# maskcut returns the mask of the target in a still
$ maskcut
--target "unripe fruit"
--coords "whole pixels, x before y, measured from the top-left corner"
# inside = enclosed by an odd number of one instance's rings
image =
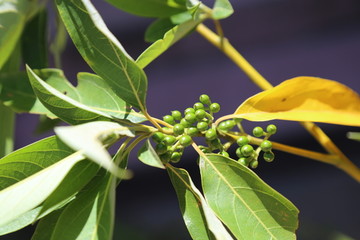
[[[238,161],[238,162],[244,166],[248,166],[248,163],[246,158],[244,157],[240,157]]]
[[[254,151],[253,147],[250,145],[248,144],[241,147],[241,153],[246,157],[250,156]]]
[[[185,108],[184,114],[186,115],[188,113],[195,113],[195,109],[191,108],[187,108],[186,110]]]
[[[171,157],[171,152],[164,152],[166,153],[162,154],[159,156],[162,162],[164,163],[168,163]]]
[[[229,130],[231,130],[236,124],[237,123],[233,120],[229,120],[225,121],[226,128]]]
[[[264,133],[263,129],[260,127],[255,127],[253,130],[253,135],[256,137],[262,137]]]
[[[177,110],[170,112],[172,113],[172,117],[176,120],[181,120],[182,116],[181,112]]]
[[[217,103],[213,103],[209,106],[210,112],[216,113],[220,111],[220,105]]]
[[[250,167],[254,169],[258,167],[259,162],[256,160],[252,160],[249,165],[250,165]]]
[[[160,155],[166,153],[168,151],[168,147],[164,144],[162,143],[160,143],[156,145],[155,149],[156,153]]]
[[[182,154],[178,152],[173,152],[170,157],[170,161],[174,163],[176,163],[180,161]]]
[[[196,136],[197,134],[198,136],[199,130],[195,127],[191,127],[187,129],[187,134],[192,137]]]
[[[152,139],[157,143],[159,143],[164,139],[165,135],[161,132],[156,132],[152,135]]]
[[[185,128],[187,128],[191,126],[191,122],[190,124],[188,121],[187,122],[185,118],[184,118],[180,120],[180,124]]]
[[[171,125],[175,124],[175,122],[174,118],[170,115],[165,115],[163,118],[163,120],[167,123]]]
[[[204,105],[200,102],[196,102],[193,107],[195,110],[204,109]]]
[[[176,140],[176,139],[175,137],[171,135],[167,135],[167,137],[166,135],[163,141],[166,145],[170,146],[174,144]]]
[[[237,139],[237,143],[239,146],[243,146],[248,144],[249,142],[249,140],[247,136],[241,136]]]
[[[222,143],[221,143],[220,139],[216,138],[210,141],[210,145],[214,148],[218,148],[218,149],[222,147]]]
[[[264,160],[268,162],[272,162],[274,160],[275,156],[273,152],[271,151],[267,152],[264,152],[263,156]]]
[[[260,145],[260,146],[262,150],[262,151],[267,152],[269,152],[272,148],[272,143],[268,140],[264,140]]]
[[[221,151],[223,152],[220,153],[222,156],[229,157],[229,153],[225,151]]]
[[[203,131],[207,129],[208,127],[208,123],[206,122],[200,121],[202,122],[198,122],[197,124],[197,128],[199,131]]]
[[[179,139],[179,143],[183,146],[186,147],[192,144],[192,138],[188,135],[184,135]]]
[[[219,129],[223,131],[228,131],[227,125],[225,121],[221,122],[218,126],[218,130]]]
[[[212,140],[218,137],[217,136],[216,130],[211,128],[212,129],[208,129],[205,134],[205,138],[208,140]]]
[[[192,124],[193,123],[196,121],[196,115],[193,113],[187,113],[185,116],[185,120],[188,122]]]
[[[197,119],[200,120],[202,120],[206,115],[206,113],[204,109],[199,109],[197,110],[196,110],[195,114]]]
[[[211,104],[211,101],[209,96],[205,94],[202,94],[199,98],[200,102],[204,104],[209,105]]]
[[[273,124],[269,124],[271,125],[268,125],[266,129],[267,133],[272,135],[276,133],[277,131],[277,127]]]
[[[175,135],[180,135],[184,133],[184,126],[181,124],[175,124],[173,128],[173,131]]]
[[[241,147],[240,147],[236,149],[236,154],[239,158],[244,157],[244,156],[241,151]]]

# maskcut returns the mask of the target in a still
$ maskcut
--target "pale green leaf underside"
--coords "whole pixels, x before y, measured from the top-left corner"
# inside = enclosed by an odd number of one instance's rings
[[[0,191],[0,211],[3,215],[0,219],[0,226],[7,224],[20,216],[36,207],[44,201],[57,187],[74,165],[85,157],[80,153],[74,153],[44,169],[43,169],[28,177]]]
[[[252,239],[256,240],[271,239],[296,239],[295,232],[298,225],[298,210],[292,203],[265,183],[248,168],[228,158],[213,154],[201,156],[200,165],[201,175],[203,188],[206,199],[211,207],[217,215],[238,239]]]
[[[230,2],[228,1],[230,0],[216,0],[213,9],[212,14],[212,18],[215,19],[223,19],[229,17],[234,11]]]
[[[153,148],[149,140],[145,140],[144,144],[140,149],[138,153],[138,159],[145,164],[149,165],[149,166],[165,169],[165,167],[162,162],[161,160]]]
[[[173,167],[171,165],[167,165],[167,169],[169,176],[176,191],[184,221],[187,227],[189,232],[193,239],[212,240],[231,240],[233,239],[216,216],[208,205],[200,192],[193,183],[187,171],[186,170]]]
[[[84,59],[95,72],[107,82],[115,94],[131,105],[143,111],[146,109],[145,103],[147,87],[147,79],[145,74],[141,68],[139,68],[112,33],[108,29],[99,14],[89,0],[76,1],[72,0],[56,0],[57,7],[70,36]]]
[[[87,158],[93,161],[110,172],[116,176],[120,178],[127,178],[129,177],[123,170],[118,168],[112,160],[110,155],[105,148],[102,141],[111,135],[133,137],[135,136],[133,132],[127,127],[121,125],[117,123],[105,121],[96,121],[74,126],[56,127],[55,131],[57,135],[61,140],[73,149],[77,151],[81,151]]]

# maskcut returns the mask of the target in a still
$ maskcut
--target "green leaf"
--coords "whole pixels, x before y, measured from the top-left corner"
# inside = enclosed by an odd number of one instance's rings
[[[298,209],[288,200],[265,183],[254,173],[246,167],[231,159],[215,154],[208,154],[201,157],[200,162],[201,177],[204,193],[207,201],[216,214],[234,235],[237,239],[252,239],[256,240],[271,239],[296,239],[295,232],[298,226]]]
[[[104,79],[116,94],[129,104],[137,108],[142,111],[146,111],[146,103],[145,105],[147,86],[147,79],[145,74],[127,53],[120,43],[108,29],[97,11],[89,1],[57,0],[57,7],[71,38],[82,56],[89,65],[98,75]]]
[[[105,83],[103,79],[93,74],[83,73],[78,73],[78,84],[77,88],[73,87],[70,83],[64,76],[62,70],[46,69],[37,72],[47,81],[43,81],[30,69],[28,69],[30,81],[37,95],[42,103],[53,113],[63,120],[72,124],[77,124],[96,120],[119,119],[128,120],[132,122],[138,122],[145,121],[143,115],[134,111],[122,100],[113,93],[109,86]]]
[[[98,121],[96,122],[91,122],[75,126],[56,127],[55,132],[60,139],[69,146],[76,151],[80,151],[89,159],[93,161],[110,172],[116,176],[120,178],[129,178],[129,174],[127,174],[121,169],[116,166],[112,160],[110,154],[106,150],[103,141],[110,137],[118,138],[120,136],[135,137],[134,132],[127,127],[128,126],[123,126],[117,123],[104,121]]]
[[[232,6],[230,2],[227,0],[216,0],[213,7],[212,16],[213,19],[223,19],[228,17],[233,14],[234,11]]]
[[[181,12],[186,11],[186,0],[135,0],[137,1],[129,0],[106,0],[114,6],[124,11],[137,15],[147,17],[167,17]]]
[[[188,21],[174,27],[166,32],[163,38],[158,40],[149,47],[140,55],[136,61],[138,65],[142,68],[144,68],[155,59],[169,48],[178,41],[184,37],[188,34],[200,23],[205,19],[200,19],[192,20]]]
[[[176,168],[170,165],[167,165],[167,169],[169,176],[176,191],[184,221],[188,229],[190,234],[193,239],[212,239],[231,240],[233,239],[219,220],[208,205],[199,190],[195,186],[192,181],[187,171],[183,169]]]
[[[149,140],[147,139],[144,143],[144,144],[140,149],[138,153],[138,159],[145,164],[155,167],[163,169],[165,169],[165,167],[162,162],[161,160],[153,148]]]
[[[51,144],[57,145],[58,139],[50,138],[36,143],[27,148],[21,149],[7,156],[0,160],[0,167],[2,174],[1,182],[0,201],[1,202],[0,209],[2,216],[0,219],[0,226],[6,225],[18,217],[38,206],[41,203],[54,191],[74,165],[85,157],[79,152],[71,153],[66,146],[65,149],[59,148],[50,148]],[[68,157],[58,159],[64,155]],[[29,152],[29,149],[34,149],[34,151]],[[15,170],[11,170],[16,166]],[[51,166],[47,164],[52,163]],[[27,175],[32,174],[31,177]]]
[[[15,118],[15,114],[10,108],[3,106],[0,102],[0,121],[2,126],[0,126],[0,157],[2,157],[8,154],[13,151],[14,143]]]
[[[16,231],[22,229],[22,228],[31,224],[32,224],[38,215],[41,209],[41,207],[37,207],[37,208],[31,210],[27,212],[26,212],[9,223],[5,225],[0,226],[0,236],[2,236]]]
[[[163,18],[155,20],[153,23],[152,22],[146,30],[145,35],[145,41],[150,42],[154,42],[164,37],[165,33],[176,26],[169,18]]]
[[[29,1],[6,1],[2,0],[4,1],[0,1],[0,60],[0,69],[1,69],[11,54],[16,45],[24,27],[29,9],[32,3]]]
[[[348,138],[353,140],[360,141],[360,132],[348,132],[347,135]]]
[[[21,49],[24,63],[36,69],[40,68],[44,68],[48,66],[48,60],[47,27],[47,14],[46,9],[41,9],[31,20],[27,22],[22,34],[21,41],[22,45]]]
[[[77,197],[77,198],[68,205],[65,208],[51,214],[40,221],[33,236],[32,240],[73,240],[77,239],[106,240],[111,240],[114,222],[115,204],[115,190],[117,179],[112,175],[102,170],[84,189]],[[124,156],[118,153],[114,160],[123,169],[125,169],[127,164],[127,156]]]

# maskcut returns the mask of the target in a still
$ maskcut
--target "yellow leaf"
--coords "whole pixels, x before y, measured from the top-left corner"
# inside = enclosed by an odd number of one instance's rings
[[[355,126],[360,126],[360,98],[358,94],[346,86],[335,81],[314,77],[297,77],[286,81],[271,89],[264,91],[249,98],[242,104],[238,108],[235,112],[236,117],[246,119],[252,121],[264,121],[276,119],[284,120],[301,121],[321,122],[328,123]]]

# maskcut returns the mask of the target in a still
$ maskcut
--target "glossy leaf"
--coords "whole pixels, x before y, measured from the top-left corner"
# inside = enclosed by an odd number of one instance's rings
[[[45,162],[48,161],[54,161],[53,159],[49,160],[49,157],[42,158],[41,155],[47,151],[46,156],[51,152],[51,156],[55,156],[55,160],[59,155],[63,154],[61,149],[51,149],[42,150],[41,154],[32,153],[26,154],[22,152],[15,152],[14,155],[20,157],[24,160],[17,162],[8,162],[10,158],[15,156],[11,154],[1,160],[1,165],[6,164],[23,164],[29,161],[30,165],[29,169],[37,172],[29,177],[19,180],[18,178],[5,180],[5,185],[13,184],[0,191],[0,211],[3,215],[0,219],[0,226],[2,226],[9,223],[18,217],[38,206],[41,203],[54,191],[74,165],[85,157],[80,153],[74,153],[60,160],[45,168],[40,165],[33,164],[34,159],[38,159]],[[13,173],[21,176],[19,178],[27,174],[28,169],[23,169],[19,168]],[[7,168],[5,172],[10,171]],[[24,171],[24,175],[22,173]]]
[[[139,0],[135,1],[123,0],[105,0],[107,1],[116,7],[124,11],[137,15],[147,17],[167,17],[187,10],[186,7],[186,0]]]
[[[210,206],[216,214],[234,235],[238,239],[251,239],[256,240],[271,239],[288,240],[297,238],[294,233],[298,226],[298,210],[292,203],[261,180],[256,174],[246,167],[231,159],[215,154],[208,154],[201,157],[200,162],[201,178],[205,197]]]
[[[186,170],[173,167],[171,165],[167,165],[167,169],[169,176],[176,191],[184,221],[187,227],[189,232],[193,239],[206,239],[231,240],[233,239],[208,205],[200,192],[193,183],[187,171]]]
[[[130,176],[123,171],[124,170],[118,168],[112,160],[110,154],[106,150],[103,142],[106,138],[114,136],[115,139],[119,136],[135,137],[134,132],[127,127],[128,126],[123,126],[117,123],[104,121],[96,121],[75,126],[56,127],[55,132],[60,139],[69,146],[76,151],[81,151],[85,156],[116,176],[120,178],[127,178]]]
[[[0,65],[0,70],[5,63],[15,47],[20,37],[25,24],[29,9],[33,3],[29,1],[1,1],[0,4]]]
[[[356,126],[360,126],[360,98],[358,94],[344,85],[335,81],[313,77],[297,77],[286,81],[275,87],[255,95],[249,98],[242,104],[238,108],[235,112],[233,117],[243,118],[252,121],[266,121],[275,119],[297,121],[305,121],[320,122],[336,124]]]
[[[71,38],[84,59],[95,72],[106,81],[108,85],[112,88],[113,92],[129,104],[145,112],[146,107],[145,103],[147,87],[147,79],[145,74],[141,68],[139,68],[112,33],[108,29],[99,14],[89,0],[76,1],[74,0],[58,0],[56,1],[59,12]]]
[[[161,160],[153,148],[149,140],[145,140],[144,144],[140,149],[138,153],[138,159],[145,164],[149,165],[149,166],[165,169],[165,167],[162,162]]]
[[[21,39],[21,46],[23,61],[32,68],[34,69],[46,68],[48,65],[48,60],[47,27],[47,14],[46,9],[42,9],[33,17],[27,22],[22,34]]]
[[[51,111],[63,120],[72,124],[76,124],[83,123],[95,120],[104,120],[113,118],[138,122],[145,121],[143,115],[134,111],[121,99],[114,94],[109,86],[105,83],[103,79],[93,74],[87,73],[78,73],[78,85],[75,89],[66,78],[61,70],[49,69],[38,71],[42,78],[46,79],[46,83],[30,69],[28,69],[29,77],[30,81],[35,92],[42,103]]]
[[[228,1],[230,0],[216,0],[213,7],[212,16],[213,19],[223,19],[229,17],[234,11],[230,2]]]
[[[191,20],[183,23],[174,27],[166,32],[163,38],[156,41],[141,54],[136,61],[138,65],[142,68],[144,68],[155,59],[169,48],[178,41],[189,33],[200,23],[205,19],[198,19],[196,20]]]
[[[32,240],[61,240],[65,239],[70,240],[80,239],[103,240],[111,240],[114,222],[115,204],[115,188],[118,180],[112,175],[102,170],[84,189],[77,197],[74,201],[69,204],[65,208],[51,214],[40,221],[34,234]],[[117,154],[114,160],[123,169],[125,169],[127,164],[127,156],[122,156],[121,154]]]

